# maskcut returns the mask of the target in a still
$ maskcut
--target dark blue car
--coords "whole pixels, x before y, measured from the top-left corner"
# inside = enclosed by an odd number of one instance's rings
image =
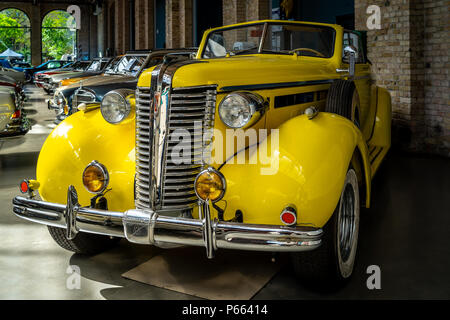
[[[8,68],[16,70],[21,72],[24,71],[24,68],[13,66],[11,64],[8,60],[4,59],[0,59],[0,66],[5,67],[3,68]]]

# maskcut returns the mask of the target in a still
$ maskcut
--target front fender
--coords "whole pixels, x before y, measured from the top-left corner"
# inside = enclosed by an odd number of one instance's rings
[[[360,150],[365,171],[367,203],[370,195],[370,169],[367,154],[367,148],[364,142],[360,131],[352,122],[347,119],[335,114],[321,112],[314,119],[310,120],[304,115],[293,118],[279,127],[279,143],[272,143],[272,137],[277,137],[272,133],[267,139],[267,147],[272,145],[270,165],[273,170],[272,174],[262,174],[263,170],[270,173],[269,166],[256,161],[259,152],[255,151],[250,155],[247,164],[230,164],[230,160],[220,169],[226,178],[227,188],[224,200],[216,204],[223,208],[226,207],[225,219],[231,219],[235,214],[236,210],[242,210],[244,222],[262,224],[281,224],[280,217],[283,208],[294,205],[297,210],[297,221],[299,225],[321,227],[329,220],[339,200],[347,171],[356,148]],[[259,144],[258,151],[263,147]]]
[[[70,184],[76,187],[81,205],[89,205],[93,194],[87,192],[82,183],[82,174],[85,168],[91,161],[96,160],[106,166],[110,176],[110,181],[108,187],[112,190],[107,192],[108,208],[115,211],[124,211],[134,207],[135,143],[135,129],[134,112],[130,113],[130,118],[117,125],[108,124],[103,118],[99,109],[87,112],[78,112],[70,116],[59,124],[52,132],[46,140],[41,150],[37,165],[37,179],[40,184],[39,193],[43,200],[58,203],[66,203],[67,191]]]

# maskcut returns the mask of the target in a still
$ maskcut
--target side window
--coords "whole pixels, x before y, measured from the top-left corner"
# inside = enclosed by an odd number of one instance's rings
[[[362,42],[359,35],[355,33],[351,32],[344,32],[343,39],[343,49],[349,46],[356,51],[356,63],[365,63],[364,54],[363,49]],[[347,59],[346,59],[343,54],[343,61],[347,63]]]
[[[47,66],[48,70],[49,69],[55,68],[59,65],[55,62],[50,62]]]

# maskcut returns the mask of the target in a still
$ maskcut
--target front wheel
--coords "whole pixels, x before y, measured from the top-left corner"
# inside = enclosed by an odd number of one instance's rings
[[[360,210],[360,204],[358,182],[357,175],[354,169],[350,168],[347,172],[345,181],[338,204],[331,218],[324,227],[324,236],[322,240],[322,245],[314,251],[291,254],[294,271],[299,279],[313,283],[317,283],[335,285],[340,285],[346,282],[352,274],[355,262],[359,230]]]
[[[113,238],[106,236],[81,232],[76,235],[74,239],[70,240],[66,239],[66,230],[62,228],[48,226],[49,233],[58,245],[63,248],[67,250],[82,254],[96,254],[111,248],[117,244],[120,240],[120,238]]]

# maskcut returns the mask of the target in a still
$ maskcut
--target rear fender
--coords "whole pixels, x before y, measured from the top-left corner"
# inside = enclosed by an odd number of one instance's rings
[[[227,189],[223,200],[219,201],[216,205],[225,210],[225,219],[232,219],[238,209],[243,212],[244,223],[271,224],[281,224],[280,217],[283,208],[287,206],[294,206],[297,210],[297,223],[304,226],[323,227],[332,215],[340,197],[346,174],[356,150],[360,152],[361,156],[366,195],[366,207],[370,203],[370,169],[367,152],[367,147],[358,128],[350,120],[335,114],[321,112],[314,119],[310,120],[304,115],[293,118],[280,126],[278,133],[278,145],[271,141],[277,137],[273,132],[265,141],[270,155],[270,165],[261,164],[259,153],[265,142],[259,144],[257,150],[249,154],[247,164],[233,164],[229,161],[221,167],[221,171],[224,175],[227,183]],[[272,175],[267,173],[272,170]]]

